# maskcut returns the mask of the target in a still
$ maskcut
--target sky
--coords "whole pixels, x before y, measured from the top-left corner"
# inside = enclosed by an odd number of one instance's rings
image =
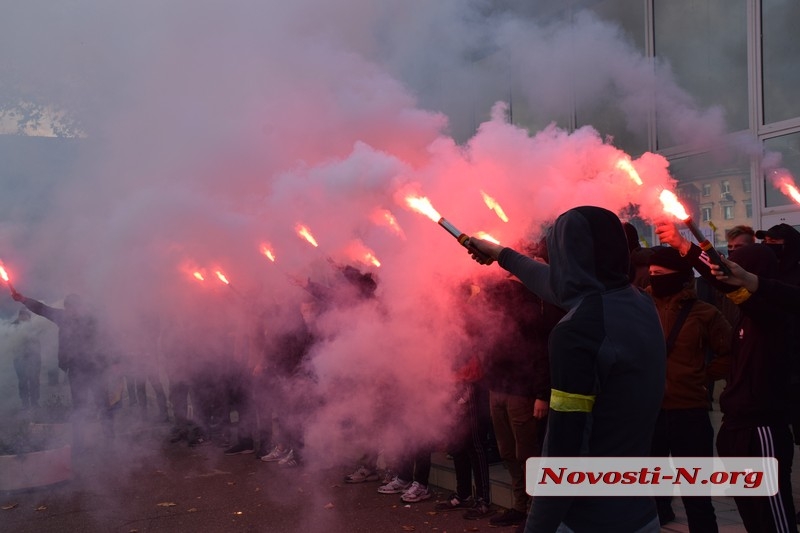
[[[34,0],[4,6],[0,24],[0,102],[30,101],[69,112],[64,122],[83,137],[79,157],[46,187],[0,172],[3,203],[30,202],[32,186],[46,209],[5,217],[0,224],[0,256],[20,293],[59,306],[65,294],[80,293],[102,319],[117,376],[141,355],[141,338],[156,342],[160,364],[181,375],[198,367],[190,345],[231,340],[210,357],[226,369],[262,356],[242,348],[254,330],[272,338],[291,329],[296,309],[311,297],[303,283],[340,284],[343,265],[357,267],[377,280],[376,301],[331,307],[313,321],[318,340],[304,364],[313,376],[309,396],[317,399],[306,419],[308,457],[321,463],[346,462],[362,448],[377,447],[396,455],[411,440],[440,443],[452,410],[454,364],[467,349],[458,288],[502,276],[498,266],[478,266],[446,231],[405,204],[409,195],[427,197],[439,213],[467,235],[483,230],[510,247],[538,239],[558,214],[578,205],[598,205],[621,213],[634,203],[645,221],[659,215],[658,192],[675,187],[665,158],[649,152],[632,157],[616,147],[608,133],[587,125],[570,133],[553,122],[570,106],[612,101],[632,131],[642,131],[654,86],[671,136],[697,146],[719,140],[726,129],[720,108],[701,108],[673,81],[666,66],[645,58],[618,26],[581,11],[565,21],[558,9],[537,20],[518,3],[469,0],[299,0],[291,3],[246,1],[99,2]],[[506,223],[484,203],[482,192],[496,199],[509,219]],[[525,109],[528,126],[507,121],[512,108]],[[3,390],[14,392],[15,379],[6,359]],[[316,248],[296,234],[301,223],[315,236]],[[631,163],[643,183],[637,184],[619,162]],[[370,442],[360,442],[345,426],[368,432]],[[494,325],[488,320],[480,334],[490,339]],[[221,283],[213,272],[222,271],[231,285]],[[12,406],[19,400],[8,392],[3,401]],[[45,365],[54,365],[52,349],[46,353]],[[263,254],[264,245],[275,255],[274,263]],[[369,251],[381,266],[362,259]],[[6,309],[17,309],[4,294]]]

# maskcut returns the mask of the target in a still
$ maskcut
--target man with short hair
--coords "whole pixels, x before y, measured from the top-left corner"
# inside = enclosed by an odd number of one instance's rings
[[[752,227],[745,225],[737,225],[726,231],[727,248],[729,254],[739,248],[746,245],[755,243],[755,233]]]

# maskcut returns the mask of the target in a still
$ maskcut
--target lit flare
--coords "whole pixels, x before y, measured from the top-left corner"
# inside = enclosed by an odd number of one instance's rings
[[[496,238],[486,232],[480,231],[475,234],[477,238],[491,242],[498,245],[501,243]]]
[[[261,247],[261,253],[271,261],[275,263],[276,259],[274,252],[268,244],[262,244]]]
[[[215,271],[215,274],[220,281],[226,285],[230,285],[230,281],[227,278],[220,270],[216,270],[218,271]]]
[[[616,168],[625,172],[636,184],[641,186],[643,182],[641,178],[635,168],[634,168],[630,159],[625,156],[617,161]]]
[[[304,239],[314,247],[319,247],[318,243],[308,228],[308,227],[302,224],[298,224],[295,229],[298,235]]]
[[[689,220],[690,216],[686,211],[684,207],[673,192],[665,189],[660,193],[659,197],[664,208],[664,211],[683,221]]]
[[[800,191],[796,185],[791,175],[787,169],[776,169],[771,172],[771,178],[773,185],[781,191],[785,195],[792,199],[795,203],[800,204]]]
[[[509,220],[507,216],[498,202],[492,197],[488,195],[488,194],[481,190],[481,194],[485,203],[489,209],[493,210],[498,217],[504,222],[508,222]]]

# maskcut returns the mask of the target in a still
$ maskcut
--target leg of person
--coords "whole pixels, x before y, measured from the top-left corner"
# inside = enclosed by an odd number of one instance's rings
[[[68,370],[68,376],[72,407],[71,420],[72,424],[73,446],[74,451],[80,452],[85,449],[87,428],[89,419],[89,394],[91,384],[89,379],[78,369],[73,367]]]
[[[414,469],[413,478],[414,480],[408,490],[401,495],[401,500],[408,503],[413,503],[427,500],[432,497],[432,493],[428,487],[431,468],[431,450],[427,448],[419,451],[414,460]]]
[[[516,525],[522,523],[527,515],[529,496],[525,493],[524,470],[524,463],[518,459],[518,450],[517,433],[522,425],[533,420],[533,399],[530,403],[530,408],[527,414],[519,412],[519,405],[512,406],[513,396],[495,391],[490,391],[490,405],[492,421],[500,455],[511,477],[511,483],[513,499],[513,507],[490,519],[490,524],[496,526]]]
[[[30,401],[29,384],[25,367],[25,361],[23,356],[14,357],[13,363],[18,380],[18,391],[22,406],[23,409],[30,407]]]
[[[668,411],[669,446],[673,457],[713,457],[713,441],[714,433],[707,409],[684,409]],[[716,533],[718,529],[714,508],[710,497],[682,497],[690,532],[703,532]]]
[[[30,407],[39,408],[40,392],[40,378],[42,365],[41,356],[35,355],[30,358],[28,369],[28,384]]]
[[[471,400],[468,404],[467,421],[469,428],[469,439],[467,451],[475,485],[475,508],[464,514],[464,519],[478,519],[492,517],[497,512],[491,506],[490,482],[488,461],[485,444],[485,436],[488,432],[488,425],[490,421],[480,416],[482,410],[480,402],[489,400],[485,395],[481,396],[479,392],[475,390]]]
[[[778,493],[768,497],[734,497],[735,502],[746,531],[796,531],[794,507],[792,499],[790,474],[792,452],[792,438],[788,428],[776,428],[767,426],[731,429],[723,422],[717,437],[717,449],[720,457],[777,457],[779,465],[777,473],[771,473],[778,477]]]
[[[668,413],[662,409],[659,413],[654,429],[651,447],[651,456],[656,457],[668,457],[670,454],[670,443],[669,420]],[[655,499],[660,524],[663,525],[670,523],[675,519],[675,514],[672,508],[672,496],[656,496]]]

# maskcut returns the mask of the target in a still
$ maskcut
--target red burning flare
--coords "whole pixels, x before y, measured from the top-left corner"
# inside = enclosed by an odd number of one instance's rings
[[[6,283],[10,282],[10,278],[7,272],[2,264],[0,264],[0,278],[2,278]]]
[[[485,232],[481,231],[480,231],[475,234],[477,238],[491,242],[495,244],[500,244],[499,240],[498,240],[491,235]]]
[[[405,239],[405,234],[394,216],[390,211],[383,209],[376,209],[371,216],[373,223],[389,227],[395,234],[404,239]]]
[[[308,228],[305,225],[299,224],[295,227],[297,234],[308,242],[314,247],[318,247],[318,243]]]
[[[204,281],[205,279],[203,275],[198,271],[196,271],[192,274],[194,278],[200,281]]]
[[[231,284],[227,278],[221,271],[217,270],[216,272],[215,270],[215,274],[220,281],[225,284],[227,285]]]
[[[381,267],[381,263],[375,255],[374,252],[361,242],[359,241],[354,241],[347,248],[346,253],[351,259],[359,262],[377,267]]]
[[[426,216],[435,222],[437,222],[442,218],[441,216],[432,205],[430,201],[427,197],[421,197],[409,195],[405,199],[407,205],[412,209]]]
[[[481,190],[481,194],[485,203],[489,209],[493,210],[498,217],[504,222],[508,222],[509,220],[502,208],[496,200]]]
[[[781,191],[785,195],[792,199],[795,203],[800,204],[800,191],[796,185],[791,175],[787,169],[777,169],[772,171],[771,172],[771,178],[773,185]]]
[[[269,244],[262,244],[261,247],[261,253],[271,261],[273,262],[277,261],[274,253]]]
[[[617,168],[627,173],[630,178],[638,185],[642,185],[643,181],[636,170],[633,166],[631,160],[626,157],[622,157],[616,164],[616,168]]]
[[[665,189],[660,193],[659,197],[662,203],[665,212],[671,214],[682,221],[686,221],[690,219],[690,215],[686,211],[684,207],[680,202],[674,193]]]

